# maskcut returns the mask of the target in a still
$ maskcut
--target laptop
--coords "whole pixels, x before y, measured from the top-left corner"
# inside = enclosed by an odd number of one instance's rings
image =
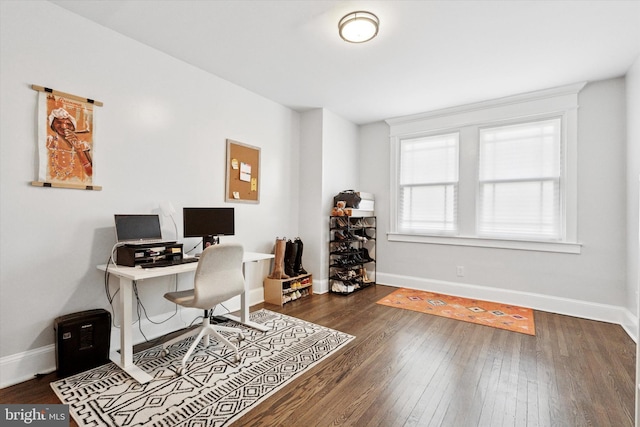
[[[166,241],[162,239],[162,235],[159,218],[159,214],[114,214],[115,223],[116,239],[118,243],[130,245],[144,245],[160,243],[167,244],[176,243]]]

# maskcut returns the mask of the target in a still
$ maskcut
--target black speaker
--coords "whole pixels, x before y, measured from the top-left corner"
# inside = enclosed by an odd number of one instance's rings
[[[109,362],[109,355],[111,328],[111,316],[109,312],[103,309],[95,309],[62,316],[55,319],[54,326],[56,338],[56,365],[59,374],[64,376],[84,371]]]

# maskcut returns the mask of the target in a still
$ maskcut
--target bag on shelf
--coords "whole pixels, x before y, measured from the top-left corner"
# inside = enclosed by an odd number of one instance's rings
[[[334,196],[334,206],[336,206],[338,201],[343,201],[346,203],[346,207],[349,208],[358,209],[360,204],[361,198],[359,194],[353,190],[345,190]]]

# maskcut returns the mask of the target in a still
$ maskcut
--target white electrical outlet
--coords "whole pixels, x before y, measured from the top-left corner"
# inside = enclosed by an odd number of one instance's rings
[[[463,277],[465,274],[465,270],[464,266],[457,266],[456,268],[457,276],[459,277]]]

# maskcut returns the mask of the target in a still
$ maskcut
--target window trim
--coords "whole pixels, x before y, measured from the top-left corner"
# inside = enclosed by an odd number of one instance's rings
[[[577,242],[556,242],[517,240],[499,239],[492,239],[477,237],[448,236],[426,235],[406,234],[393,232],[387,234],[387,241],[398,242],[433,244],[461,246],[506,249],[535,251],[574,254],[581,254],[582,244]]]
[[[577,227],[577,144],[578,95],[587,82],[554,88],[425,113],[385,120],[390,128],[390,217],[388,240],[392,241],[515,249],[570,253],[580,253],[582,245],[578,242]],[[458,209],[458,235],[454,236],[411,234],[397,232],[397,208],[396,204],[399,179],[399,147],[401,139],[442,133],[465,132],[464,128],[493,126],[508,123],[540,120],[552,117],[561,117],[564,146],[563,165],[565,169],[565,178],[561,184],[562,197],[561,204],[562,216],[563,240],[559,242],[499,239],[481,237],[471,235],[460,226],[465,213]],[[473,215],[474,233],[477,212],[465,216]]]

